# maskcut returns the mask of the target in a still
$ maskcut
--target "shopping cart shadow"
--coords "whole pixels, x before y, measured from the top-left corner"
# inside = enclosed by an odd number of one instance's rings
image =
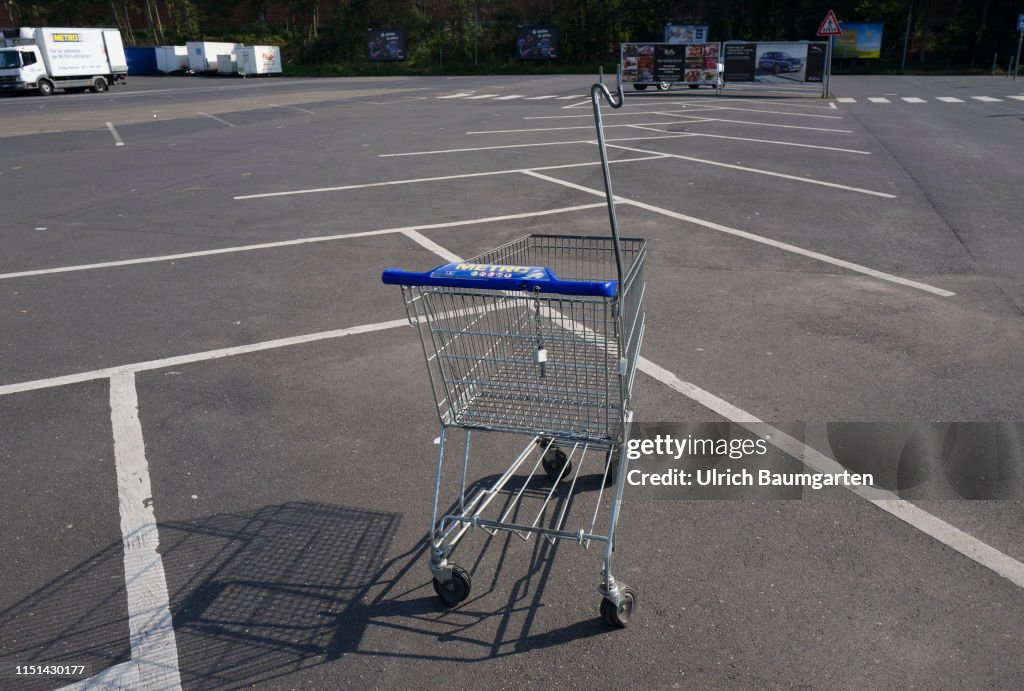
[[[400,524],[401,514],[306,502],[293,502],[251,510],[160,524],[161,547],[184,685],[218,688],[264,683],[323,664],[343,664],[342,657],[362,654],[473,661],[559,644],[605,631],[595,618],[561,630],[532,634],[536,608],[556,550],[543,540],[533,544],[532,568],[506,592],[507,579],[497,588],[482,577],[469,601],[457,610],[444,610],[433,591],[426,566],[427,542],[423,537],[396,556],[386,558]],[[105,548],[50,583],[0,612],[0,638],[7,642],[3,654],[13,660],[54,659],[88,661],[91,674],[130,658],[124,609],[125,586],[111,587],[108,573],[118,573],[122,554],[120,541]],[[44,608],[54,601],[77,603],[57,627],[42,627],[25,613]],[[460,654],[432,654],[438,640],[461,641]],[[497,551],[499,572],[514,536],[486,538],[505,542]],[[401,654],[386,645],[397,633],[404,637]]]

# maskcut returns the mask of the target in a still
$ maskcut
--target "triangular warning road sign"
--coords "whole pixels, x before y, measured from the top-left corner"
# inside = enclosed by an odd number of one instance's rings
[[[817,32],[817,36],[834,36],[842,34],[842,30],[840,27],[836,17],[834,11],[830,9]]]

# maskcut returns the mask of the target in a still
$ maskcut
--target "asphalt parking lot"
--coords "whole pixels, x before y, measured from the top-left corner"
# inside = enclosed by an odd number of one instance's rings
[[[379,281],[384,267],[426,270],[532,232],[605,235],[608,224],[585,76],[536,77],[227,80],[141,77],[108,93],[0,98],[0,522],[0,688],[151,685],[158,688],[441,687],[652,686],[1022,687],[1020,647],[1024,617],[1024,468],[1020,467],[1024,324],[1024,249],[1020,237],[1024,84],[988,77],[834,78],[832,99],[748,89],[628,93],[625,108],[604,113],[622,233],[648,239],[647,329],[633,398],[638,422],[800,424],[803,438],[778,448],[791,461],[822,468],[844,443],[839,423],[876,423],[895,436],[900,424],[999,423],[999,433],[925,471],[929,489],[995,458],[994,480],[966,501],[941,492],[896,495],[898,470],[871,455],[895,441],[878,433],[862,454],[852,441],[843,462],[879,472],[878,490],[799,500],[665,500],[626,487],[616,567],[640,595],[636,618],[626,630],[609,630],[598,617],[599,556],[570,544],[473,533],[460,551],[475,577],[471,598],[453,611],[439,607],[425,562],[438,423],[415,330],[407,325],[399,291]],[[479,477],[502,472],[510,446],[502,436],[479,441]],[[27,665],[80,665],[73,674],[18,674]]]

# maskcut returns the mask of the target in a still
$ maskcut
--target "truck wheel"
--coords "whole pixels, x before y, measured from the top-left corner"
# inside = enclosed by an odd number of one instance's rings
[[[94,93],[99,93],[107,91],[108,89],[107,81],[103,77],[98,77],[94,79],[91,89]]]
[[[40,79],[37,83],[37,85],[40,95],[45,96],[49,96],[53,94],[54,90],[53,83],[48,80],[44,79]]]

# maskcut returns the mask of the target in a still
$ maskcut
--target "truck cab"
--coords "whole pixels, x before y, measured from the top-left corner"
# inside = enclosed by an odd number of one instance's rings
[[[6,48],[0,48],[0,89],[12,89],[21,90],[29,88],[38,88],[37,84],[40,77],[46,76],[46,68],[38,49],[33,45],[29,45]]]

